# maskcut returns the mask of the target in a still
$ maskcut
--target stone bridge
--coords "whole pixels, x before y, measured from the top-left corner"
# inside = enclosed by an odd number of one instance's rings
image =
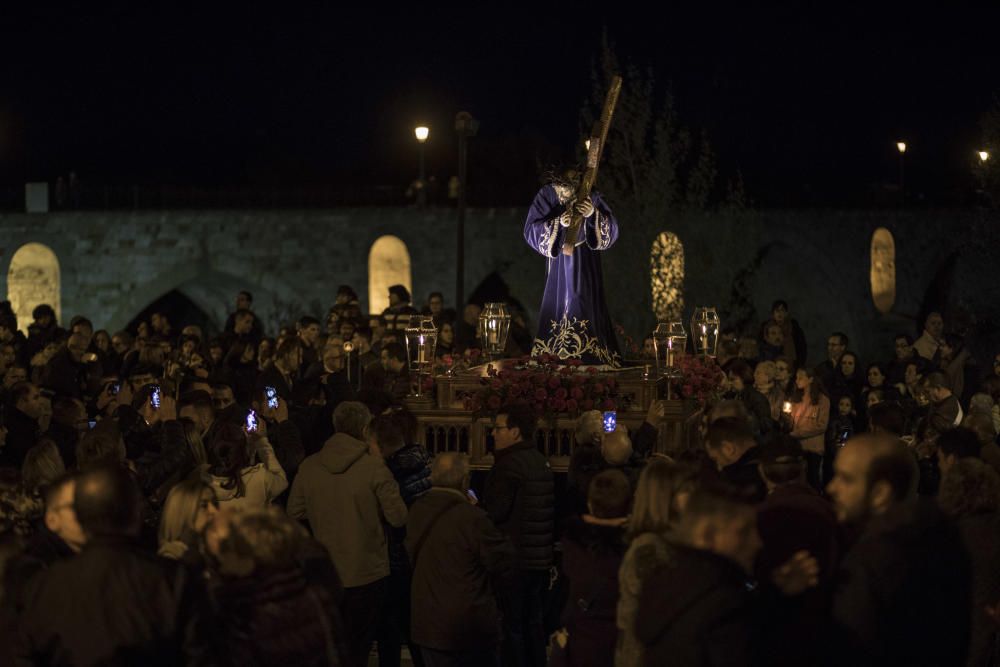
[[[0,259],[7,292],[22,314],[44,299],[57,305],[63,321],[78,313],[89,315],[97,327],[117,330],[167,294],[179,292],[202,311],[209,325],[220,329],[239,289],[254,292],[254,307],[272,333],[277,325],[308,312],[323,317],[340,283],[355,286],[364,308],[381,309],[387,284],[408,283],[418,304],[432,291],[442,291],[448,304],[455,298],[455,212],[447,209],[354,208],[329,210],[90,211],[0,215]],[[676,234],[684,255],[680,276],[671,274],[683,294],[685,319],[695,305],[717,305],[726,316],[761,321],[774,298],[785,298],[808,334],[812,362],[822,359],[828,332],[843,329],[864,360],[891,355],[891,332],[916,330],[916,319],[929,308],[942,309],[955,320],[974,313],[973,329],[984,354],[999,342],[996,323],[1000,322],[1000,235],[995,218],[979,210],[803,210],[750,211],[683,216],[663,222],[662,231]],[[466,224],[466,295],[480,286],[505,286],[535,317],[544,282],[545,261],[525,245],[521,237],[524,209],[470,210]],[[612,247],[605,256],[604,271],[611,315],[636,337],[652,327],[654,316],[630,305],[630,295],[651,288],[648,280],[625,279],[650,263],[648,239]],[[872,298],[871,237],[879,227],[888,230],[894,242],[894,257],[882,258],[881,265],[894,264],[895,297],[888,312],[879,312]],[[622,239],[629,234],[628,221],[622,221]]]

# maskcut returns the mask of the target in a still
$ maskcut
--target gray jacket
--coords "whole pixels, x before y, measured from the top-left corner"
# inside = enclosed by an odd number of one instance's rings
[[[346,588],[362,586],[388,576],[390,572],[386,538],[381,518],[394,527],[404,526],[407,516],[407,508],[400,495],[398,485],[381,457],[370,455],[366,443],[342,433],[331,436],[321,451],[304,459],[293,483],[287,507],[288,514],[294,518],[308,520],[315,538],[326,547]]]

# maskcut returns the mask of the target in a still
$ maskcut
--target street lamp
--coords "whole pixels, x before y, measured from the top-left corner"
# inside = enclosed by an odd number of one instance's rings
[[[983,163],[984,163],[989,159],[990,155],[988,151],[984,150],[980,150],[979,152],[978,150],[978,156],[982,164]]]
[[[906,143],[902,141],[898,141],[896,145],[899,155],[899,179],[900,201],[900,205],[905,204],[904,168],[904,157],[907,147]]]
[[[425,152],[424,145],[429,136],[429,128],[424,126],[419,126],[414,129],[415,136],[419,144],[419,176],[417,194],[417,204],[422,207],[426,202],[425,162]]]

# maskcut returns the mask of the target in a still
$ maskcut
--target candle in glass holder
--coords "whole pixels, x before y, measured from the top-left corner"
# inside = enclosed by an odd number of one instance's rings
[[[422,365],[426,363],[426,348],[424,336],[420,336],[418,341],[417,362]]]
[[[792,410],[792,403],[788,401],[784,401],[786,402],[783,402],[782,411],[787,414],[790,414]]]

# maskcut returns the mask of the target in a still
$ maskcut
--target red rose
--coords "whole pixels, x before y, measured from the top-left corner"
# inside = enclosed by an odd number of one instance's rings
[[[616,403],[611,399],[604,399],[601,404],[601,409],[607,411],[611,411],[616,410]]]
[[[557,403],[556,399],[552,398],[549,398],[546,404],[549,410],[553,410],[556,409],[556,403]]]
[[[594,401],[588,398],[582,402],[581,406],[585,411],[593,409],[594,405]]]
[[[570,392],[573,399],[579,400],[583,398],[584,394],[583,390],[578,387],[574,387]]]
[[[522,391],[520,386],[516,385],[511,385],[508,391],[508,395],[511,397],[517,397],[521,395]]]
[[[556,398],[554,402],[554,406],[556,410],[561,412],[566,411],[567,407],[567,403],[564,399]]]
[[[534,396],[536,400],[540,401],[544,401],[548,396],[548,394],[545,389],[539,388],[535,390]]]
[[[587,368],[587,372],[592,375],[595,375],[600,371],[595,367],[592,366]]]
[[[561,384],[558,377],[550,377],[547,382],[548,386],[553,389],[558,388]]]
[[[495,410],[500,408],[501,404],[501,400],[499,396],[494,395],[489,397],[488,402],[488,406],[491,410]]]
[[[566,399],[568,395],[567,389],[560,387],[555,391],[555,397],[558,399]]]
[[[604,392],[605,388],[604,384],[600,382],[598,382],[593,385],[593,389],[595,393],[601,394]]]
[[[577,401],[572,398],[566,400],[565,404],[567,412],[576,412],[579,408]]]
[[[572,358],[574,359],[568,359],[566,363],[573,367],[578,367],[582,365],[582,360],[577,358]]]

